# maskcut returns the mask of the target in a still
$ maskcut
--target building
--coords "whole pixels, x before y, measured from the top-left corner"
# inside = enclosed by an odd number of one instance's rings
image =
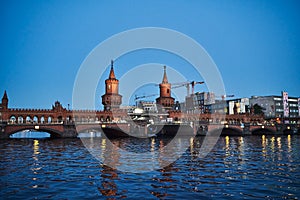
[[[225,101],[227,102],[227,107],[226,114],[240,114],[249,113],[250,111],[250,103],[249,98],[239,98],[237,99],[229,100]]]
[[[228,102],[227,102],[223,100],[215,100],[215,103],[206,105],[205,108],[205,113],[210,113],[214,114],[216,113],[227,114],[228,110]]]
[[[173,108],[174,104],[174,99],[175,98],[171,97],[171,84],[169,83],[168,82],[166,71],[166,66],[164,66],[164,73],[162,83],[159,84],[160,94],[160,96],[156,99],[156,103],[160,105],[166,110],[171,110]]]
[[[188,113],[205,113],[209,112],[208,109],[210,106],[208,105],[215,104],[216,100],[215,99],[215,94],[212,92],[196,92],[196,93],[186,97],[186,101],[185,103],[184,110]]]
[[[106,94],[102,95],[102,103],[104,106],[104,111],[107,111],[119,109],[122,102],[122,97],[119,93],[119,80],[115,77],[113,65],[113,61],[111,61],[111,67],[109,75],[109,78],[105,80],[105,93]]]
[[[144,112],[151,113],[158,113],[158,111],[157,104],[155,102],[147,101],[139,101],[138,104],[138,108],[144,109],[143,110]]]
[[[281,118],[279,119],[286,118],[296,118],[300,116],[300,98],[293,97],[289,97],[287,92],[282,92],[282,96],[274,96],[276,95],[268,96],[252,96],[250,99],[250,105],[253,106],[256,104],[262,107],[263,109],[264,114],[266,118]]]

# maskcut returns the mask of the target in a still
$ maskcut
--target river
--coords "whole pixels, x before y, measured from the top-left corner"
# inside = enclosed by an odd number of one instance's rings
[[[240,199],[296,199],[300,197],[300,135],[264,135],[262,136],[228,137],[220,137],[211,151],[204,157],[199,156],[204,137],[189,138],[190,147],[174,162],[164,168],[134,173],[115,169],[102,164],[90,152],[81,139],[52,139],[48,138],[28,139],[12,139],[0,141],[0,191],[0,199],[118,199],[122,198],[135,199]],[[120,149],[113,153],[102,151],[103,156],[113,162],[118,169],[123,165],[129,164],[122,161],[118,151],[126,149],[132,152],[146,152],[154,149],[159,152],[162,146],[168,143],[170,139],[160,138],[137,139],[132,138],[112,139],[113,144],[117,145]],[[99,138],[90,139],[86,138],[94,144],[99,144],[101,148],[107,143],[103,139]],[[131,166],[135,169],[134,158],[130,158]],[[155,160],[152,164],[157,164]],[[144,161],[135,161],[139,163]]]

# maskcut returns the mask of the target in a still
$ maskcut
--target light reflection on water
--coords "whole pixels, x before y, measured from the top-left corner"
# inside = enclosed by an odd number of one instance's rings
[[[201,145],[204,137],[190,138],[179,138],[176,144],[181,145],[185,142],[190,143],[190,148],[174,163],[164,168],[145,173],[125,173],[100,164],[87,150],[80,139],[13,139],[0,141],[0,155],[1,159],[0,170],[0,196],[9,199],[39,199],[52,198],[56,199],[91,198],[98,198],[105,197],[134,199],[139,198],[188,199],[192,198],[203,199],[211,198],[236,199],[244,198],[249,199],[265,198],[269,199],[280,198],[293,199],[299,197],[300,173],[299,153],[300,136],[266,136],[231,137],[221,137],[211,152],[205,158],[199,158]],[[92,145],[96,146],[100,157],[116,165],[132,163],[129,167],[135,167],[136,162],[145,162],[146,164],[159,165],[160,163],[155,161],[155,151],[162,151],[159,158],[163,161],[164,157],[163,147],[168,143],[169,139],[152,138],[144,139],[125,138],[112,140],[115,149],[111,152],[107,151],[108,140],[101,138],[85,138]],[[139,158],[129,157],[121,149],[133,152],[150,152],[152,157],[146,158]]]

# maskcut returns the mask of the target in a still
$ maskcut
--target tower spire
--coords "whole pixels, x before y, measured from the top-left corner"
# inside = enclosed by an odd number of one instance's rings
[[[168,81],[166,71],[166,66],[164,66],[164,72],[163,79],[162,83],[168,83]]]
[[[164,109],[168,110],[172,109],[172,108],[174,104],[174,99],[171,95],[171,84],[169,83],[168,82],[166,70],[166,66],[164,66],[164,71],[162,83],[159,84],[160,94],[160,96],[156,99],[156,103],[161,105],[165,108]]]
[[[4,94],[2,99],[8,99],[6,90],[5,89]]]
[[[115,61],[111,60],[111,69],[110,70],[109,79],[116,79],[114,72],[113,66],[114,62]]]
[[[102,103],[104,106],[104,110],[107,111],[113,110],[115,109],[119,109],[119,108],[122,103],[122,97],[119,93],[119,81],[116,77],[115,75],[113,66],[114,62],[115,61],[111,60],[111,67],[108,79],[105,80],[105,93],[106,94],[102,95]]]
[[[8,106],[8,99],[6,90],[5,89],[4,96],[3,94],[1,105],[2,103],[3,108],[6,108],[7,110]]]

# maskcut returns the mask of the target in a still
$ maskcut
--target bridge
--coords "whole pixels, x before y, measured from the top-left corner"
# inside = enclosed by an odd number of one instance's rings
[[[110,138],[121,137],[127,137],[135,134],[137,125],[133,123],[95,122],[84,122],[74,123],[76,122],[62,121],[64,122],[42,123],[36,123],[32,122],[28,123],[12,123],[2,122],[1,125],[0,139],[8,138],[15,133],[26,130],[30,130],[49,133],[51,138],[77,138],[79,133],[88,132],[100,132],[105,133],[106,137]],[[193,135],[203,135],[212,134],[216,132],[221,133],[221,135],[237,135],[244,136],[242,135],[269,134],[299,134],[299,128],[297,125],[289,124],[252,124],[248,123],[240,124],[236,124],[204,123],[199,121],[195,121],[191,124],[173,123],[164,123],[151,125],[153,130],[156,125],[161,133],[174,136],[179,128],[188,134]],[[152,133],[145,126],[145,130],[138,130],[146,137],[148,133]],[[141,134],[136,136],[141,136]]]
[[[9,138],[12,134],[26,130],[31,130],[49,133],[51,137],[60,138],[71,138],[78,137],[78,134],[82,132],[95,131],[104,132],[107,137],[122,137],[137,134],[136,136],[147,136],[151,131],[147,128],[146,124],[139,124],[132,122],[131,118],[127,113],[127,109],[118,109],[111,111],[106,110],[102,111],[96,110],[71,110],[64,108],[58,100],[52,105],[52,109],[28,109],[8,108],[8,101],[6,91],[0,105],[0,138]],[[160,127],[160,133],[176,134],[176,131],[180,126],[181,130],[190,132],[194,135],[204,135],[215,132],[219,130],[225,135],[238,135],[287,133],[291,134],[300,132],[299,119],[297,124],[279,124],[271,121],[267,121],[260,115],[243,114],[229,115],[222,115],[217,113],[213,114],[198,114],[184,113],[180,111],[168,111],[168,117],[174,120],[171,124],[156,122],[154,126]]]
[[[203,124],[199,126],[198,127],[198,132],[201,136],[201,134],[206,134],[209,132],[213,133],[214,132],[218,131],[223,135],[241,135],[239,136],[248,135],[260,135],[265,134],[263,135],[272,134],[299,134],[299,126],[295,124],[268,124],[270,123],[260,124],[243,123],[241,124],[222,124],[224,125],[216,124],[208,124],[210,125]]]
[[[128,136],[127,133],[130,134],[131,129],[130,124],[126,123],[77,123],[79,124],[69,122],[53,123],[24,123],[20,124],[14,123],[3,123],[2,121],[1,126],[0,139],[7,138],[14,134],[25,130],[29,130],[49,133],[51,138],[74,138],[78,137],[78,134],[81,133],[94,131],[99,132],[105,132],[107,137],[111,138]]]

